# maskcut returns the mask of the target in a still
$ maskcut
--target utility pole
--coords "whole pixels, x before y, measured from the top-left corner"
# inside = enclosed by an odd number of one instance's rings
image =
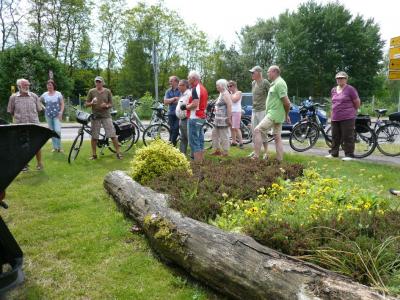
[[[158,103],[159,100],[158,95],[158,74],[159,70],[158,59],[155,42],[153,40],[152,49],[152,60],[154,75],[155,94],[155,99]]]

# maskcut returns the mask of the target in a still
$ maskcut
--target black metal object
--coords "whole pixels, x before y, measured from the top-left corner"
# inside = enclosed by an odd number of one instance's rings
[[[23,168],[27,164],[46,142],[51,137],[59,137],[55,132],[46,128],[33,124],[16,124],[14,125],[0,125],[0,205],[4,208],[8,207],[3,200],[5,196],[5,190],[8,186]],[[21,249],[1,217],[0,215],[0,296],[7,291],[23,281],[24,276],[22,271],[23,253]],[[0,124],[5,123],[0,120]]]

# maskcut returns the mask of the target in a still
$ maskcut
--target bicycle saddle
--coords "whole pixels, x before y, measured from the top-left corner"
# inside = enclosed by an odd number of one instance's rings
[[[375,109],[375,112],[379,114],[380,115],[384,115],[387,111],[387,109]]]

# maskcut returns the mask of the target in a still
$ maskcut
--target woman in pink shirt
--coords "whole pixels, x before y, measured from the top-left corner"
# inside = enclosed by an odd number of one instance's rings
[[[351,160],[354,156],[355,140],[354,142],[355,120],[357,114],[357,110],[360,106],[361,101],[360,101],[357,90],[352,86],[347,84],[348,76],[346,72],[341,71],[336,74],[335,78],[338,85],[331,90],[332,106],[331,124],[332,130],[332,146],[329,154],[326,158],[338,157],[341,144],[345,154],[345,157],[341,160]]]

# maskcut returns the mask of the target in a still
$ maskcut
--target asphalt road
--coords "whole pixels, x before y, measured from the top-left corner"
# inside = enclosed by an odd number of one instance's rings
[[[374,163],[378,163],[392,165],[400,165],[400,157],[392,157],[381,155],[378,149],[376,149],[373,154],[367,157],[359,160],[362,161]],[[62,139],[70,141],[76,137],[78,130],[80,126],[78,123],[70,123],[68,124],[63,124],[62,131]],[[324,156],[328,154],[328,150],[320,148],[313,148],[305,152],[302,152],[303,155],[307,155]],[[298,153],[289,146],[288,137],[289,136],[287,132],[283,132],[284,151],[288,153]],[[275,145],[272,141],[269,146],[269,151],[275,151]],[[85,139],[89,140],[91,138],[85,134]],[[251,148],[252,144],[245,146]]]

